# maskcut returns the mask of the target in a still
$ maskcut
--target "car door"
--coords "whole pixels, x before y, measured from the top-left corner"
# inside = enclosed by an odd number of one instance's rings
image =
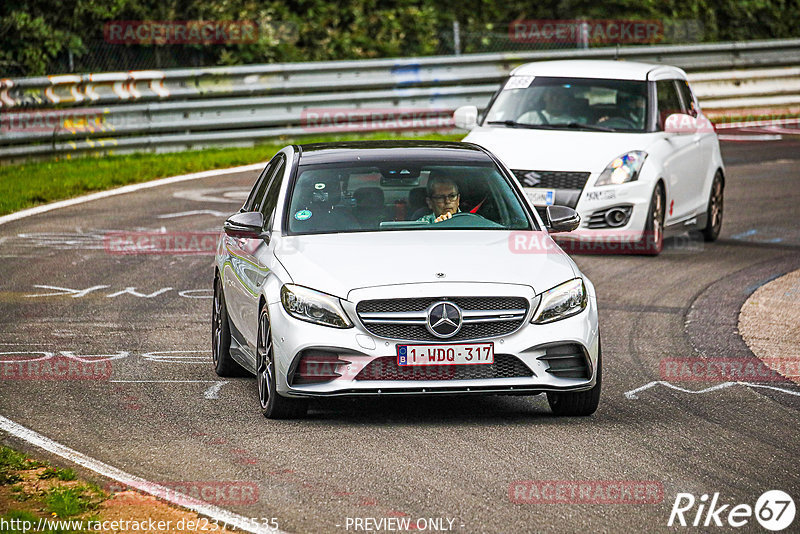
[[[698,141],[695,134],[664,132],[665,138],[668,145],[668,149],[663,161],[664,179],[667,184],[666,223],[675,222],[688,217],[694,213],[696,190],[694,185],[699,163],[698,158]],[[663,132],[666,118],[673,113],[685,113],[686,111],[680,98],[675,77],[656,81],[656,93],[658,113],[658,126]]]
[[[247,291],[243,294],[244,302],[241,314],[246,332],[248,345],[253,354],[255,354],[258,325],[258,321],[260,310],[258,306],[262,287],[277,260],[273,251],[275,242],[268,236],[258,239],[246,239],[240,245],[242,257],[246,266],[243,272],[243,279],[247,285]],[[253,211],[258,211],[262,214],[264,221],[264,231],[272,230],[279,195],[283,181],[287,163],[287,157],[283,154],[279,154],[274,170],[271,174],[269,184],[259,203],[253,207]]]
[[[257,306],[258,292],[265,276],[265,266],[257,260],[259,249],[267,245],[264,239],[251,239],[225,236],[228,261],[225,268],[226,300],[229,315],[234,326],[238,342],[254,351],[254,345],[257,332]],[[278,187],[275,178],[285,167],[286,156],[280,152],[267,165],[257,181],[240,212],[261,212],[266,208],[265,201],[270,196],[272,189]]]
[[[708,121],[704,118],[687,80],[677,80],[677,86],[685,112],[697,119],[699,128],[693,136],[695,142],[694,151],[694,160],[698,163],[691,182],[692,195],[691,199],[692,211],[696,216],[706,211],[708,198],[707,193],[710,189],[713,176],[711,171],[712,159],[717,141],[716,134]]]

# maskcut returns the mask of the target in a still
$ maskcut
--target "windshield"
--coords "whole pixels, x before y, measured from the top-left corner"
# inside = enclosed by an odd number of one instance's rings
[[[515,190],[492,162],[452,165],[399,161],[371,165],[334,164],[299,165],[286,215],[290,233],[298,234],[404,230],[474,229],[532,230],[532,223]]]
[[[547,129],[577,129],[628,132],[644,132],[647,124],[647,81],[553,77],[511,76],[485,116],[485,125],[504,124],[509,127],[527,127]]]

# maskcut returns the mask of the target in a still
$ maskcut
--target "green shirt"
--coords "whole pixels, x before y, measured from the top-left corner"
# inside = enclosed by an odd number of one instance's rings
[[[437,216],[433,213],[426,215],[416,220],[419,222],[434,223],[436,217]],[[460,207],[457,212],[457,213],[461,213]]]

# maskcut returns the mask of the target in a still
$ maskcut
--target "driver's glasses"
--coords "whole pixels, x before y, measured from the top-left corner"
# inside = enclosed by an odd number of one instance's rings
[[[445,195],[436,195],[430,196],[430,199],[438,203],[451,202],[455,200],[459,196],[458,192]]]

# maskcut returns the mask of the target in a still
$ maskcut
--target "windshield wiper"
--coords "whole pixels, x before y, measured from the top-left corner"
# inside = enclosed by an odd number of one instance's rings
[[[513,120],[505,120],[501,121],[487,121],[486,124],[501,124],[509,127],[532,128],[538,128],[540,125],[536,125],[524,123],[520,123]]]
[[[548,126],[559,128],[582,129],[586,129],[596,131],[612,132],[617,131],[613,128],[591,125],[574,122],[569,123],[561,123],[551,124]]]

